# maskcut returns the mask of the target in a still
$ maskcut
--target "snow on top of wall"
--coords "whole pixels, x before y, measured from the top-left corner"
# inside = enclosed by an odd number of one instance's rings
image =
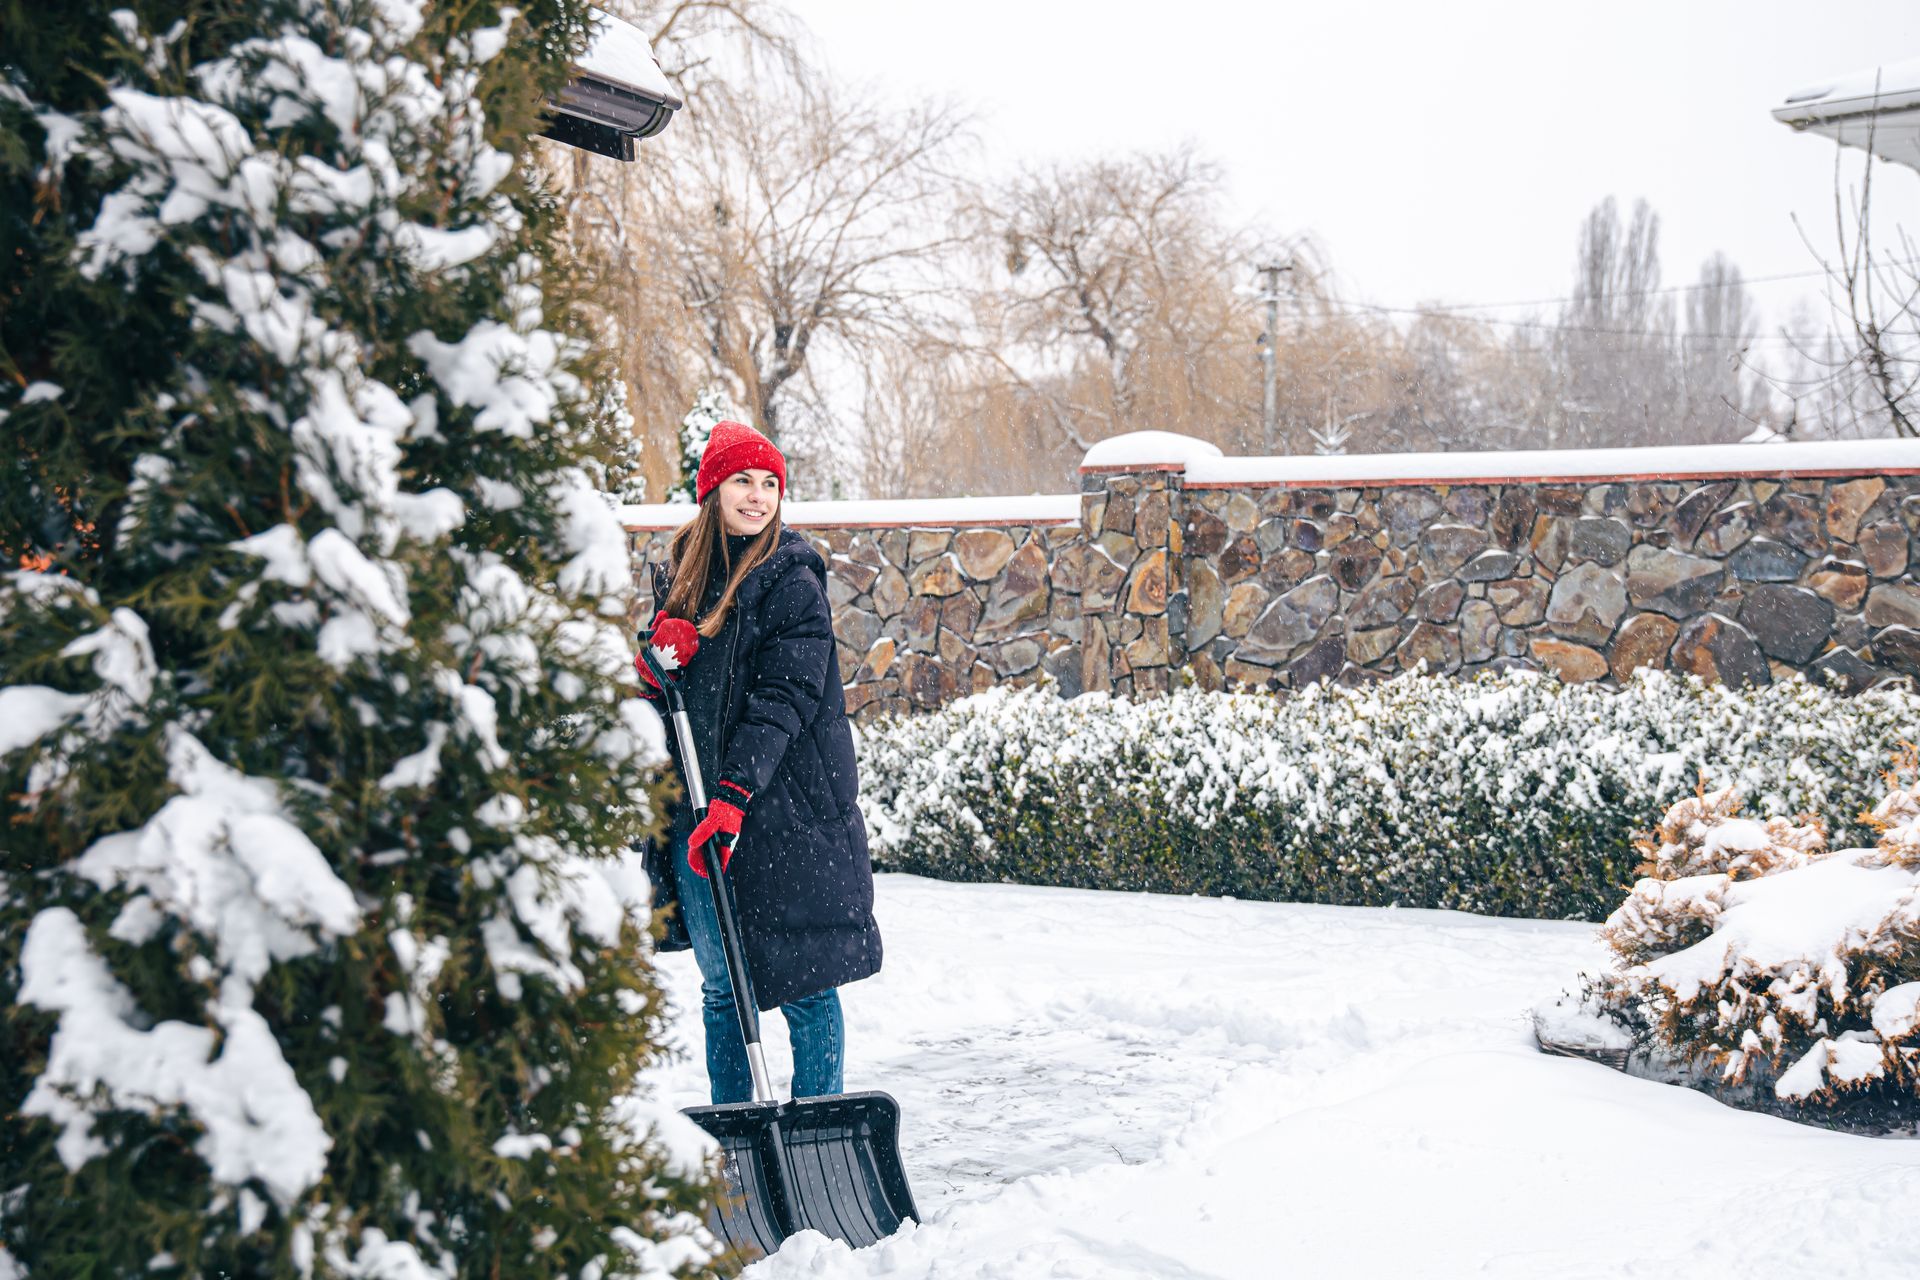
[[[1545,480],[1837,472],[1867,474],[1920,468],[1920,439],[1883,439],[1597,449],[1258,457],[1200,457],[1187,462],[1186,477],[1189,484],[1334,484]]]
[[[1224,456],[1210,443],[1166,432],[1136,432],[1098,442],[1086,454],[1081,469],[1182,468],[1189,486],[1262,485],[1332,485],[1497,482],[1811,474],[1878,474],[1920,470],[1920,438],[1674,446],[1598,449],[1244,457]],[[781,510],[785,523],[804,528],[1072,523],[1080,517],[1078,494],[1034,494],[1015,496],[786,502]],[[629,530],[667,530],[685,524],[699,509],[691,503],[620,505],[617,516]]]
[[[967,524],[1068,523],[1078,521],[1081,503],[1078,494],[1035,494],[985,497],[816,501],[794,501],[783,503],[780,516],[788,524],[799,527],[953,526]],[[674,529],[690,520],[699,508],[689,503],[626,505],[619,508],[620,521],[631,529]]]
[[[579,71],[631,89],[646,96],[676,107],[683,105],[680,95],[674,92],[658,65],[645,35],[630,23],[596,9],[599,22],[590,45],[575,65]]]
[[[1195,459],[1221,457],[1221,450],[1208,442],[1176,433],[1161,431],[1138,431],[1119,435],[1096,442],[1082,459],[1081,469],[1189,463]]]

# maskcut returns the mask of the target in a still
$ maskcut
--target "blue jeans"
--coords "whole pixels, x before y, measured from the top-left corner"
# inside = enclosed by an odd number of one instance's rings
[[[673,858],[679,902],[702,979],[702,1006],[707,1068],[713,1104],[752,1101],[752,1081],[709,884],[689,867],[686,855],[687,830],[674,832]],[[844,1023],[837,989],[831,989],[780,1006],[788,1026],[794,1066],[793,1094],[796,1098],[843,1093]]]

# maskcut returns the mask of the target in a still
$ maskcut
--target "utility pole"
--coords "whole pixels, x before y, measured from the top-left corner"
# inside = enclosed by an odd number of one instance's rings
[[[1289,260],[1284,262],[1272,262],[1259,267],[1263,287],[1259,298],[1267,307],[1266,327],[1259,341],[1260,357],[1264,367],[1263,445],[1265,454],[1271,455],[1276,452],[1275,434],[1277,422],[1277,346],[1279,303],[1281,299],[1279,281],[1281,274],[1291,272],[1294,264]]]

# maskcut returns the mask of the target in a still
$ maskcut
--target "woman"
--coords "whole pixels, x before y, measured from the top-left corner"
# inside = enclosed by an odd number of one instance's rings
[[[672,538],[669,564],[654,569],[655,627],[698,631],[679,679],[710,804],[706,820],[696,829],[684,794],[670,815],[668,844],[648,851],[657,904],[679,906],[664,949],[692,948],[702,975],[706,1060],[714,1104],[751,1100],[753,1087],[700,850],[715,836],[735,888],[748,971],[761,1009],[781,1008],[791,1032],[795,1097],[843,1093],[844,1027],[837,987],[878,972],[882,958],[865,830],[856,802],[857,777],[826,592],[826,564],[804,538],[783,527],[778,513],[786,482],[786,461],[769,439],[742,423],[716,423],[697,472],[698,514]],[[639,664],[650,695],[652,676]]]

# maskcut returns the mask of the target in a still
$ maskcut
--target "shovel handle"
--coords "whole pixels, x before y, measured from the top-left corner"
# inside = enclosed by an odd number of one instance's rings
[[[717,840],[709,839],[704,849],[708,885],[716,914],[737,1017],[748,1059],[756,1102],[775,1102],[761,1042],[758,1014],[744,952],[733,890]],[[692,730],[682,694],[659,663],[645,636],[641,636],[642,655],[665,697],[680,753],[683,774],[697,827],[705,818],[709,807]]]

